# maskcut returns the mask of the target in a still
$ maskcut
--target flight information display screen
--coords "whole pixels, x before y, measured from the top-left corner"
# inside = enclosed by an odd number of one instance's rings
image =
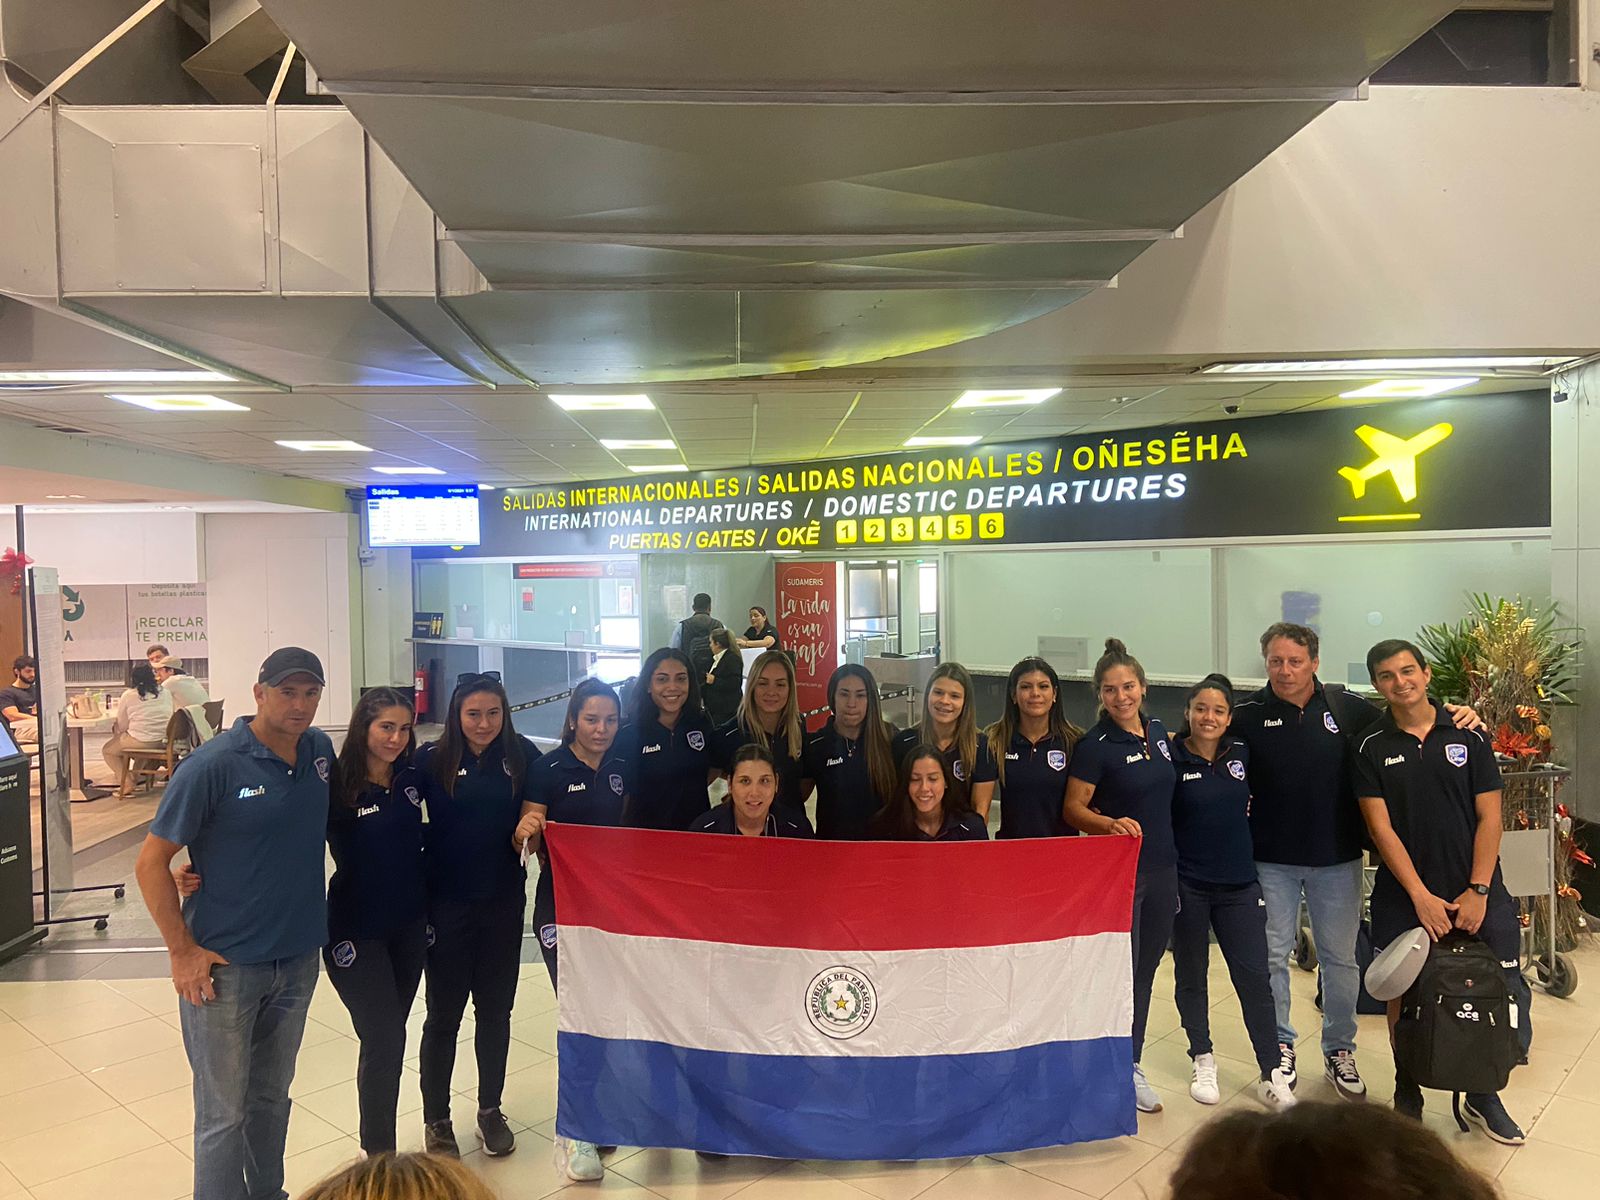
[[[424,546],[466,547],[480,545],[478,487],[474,485],[377,485],[366,488],[368,543],[373,548]]]

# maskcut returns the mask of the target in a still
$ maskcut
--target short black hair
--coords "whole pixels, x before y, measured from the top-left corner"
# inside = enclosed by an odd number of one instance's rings
[[[1412,642],[1402,639],[1387,639],[1374,645],[1367,653],[1366,663],[1370,678],[1375,684],[1378,665],[1388,659],[1407,652],[1411,653],[1420,667],[1427,669],[1429,665],[1422,651]]]
[[[709,593],[700,592],[693,597],[692,605],[694,612],[709,612],[712,604],[712,599]]]
[[[1278,622],[1271,625],[1262,635],[1260,641],[1261,651],[1264,659],[1271,642],[1279,638],[1286,638],[1306,649],[1312,659],[1320,659],[1320,641],[1317,633],[1308,626],[1289,622]]]
[[[29,655],[19,655],[14,659],[13,666],[14,673],[20,673],[21,669],[32,668],[36,670],[38,666],[37,659]]]

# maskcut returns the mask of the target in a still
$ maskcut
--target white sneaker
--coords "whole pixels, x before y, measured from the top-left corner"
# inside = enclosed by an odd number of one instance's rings
[[[1217,1105],[1221,1100],[1215,1057],[1209,1053],[1196,1056],[1193,1061],[1193,1078],[1189,1089],[1191,1097],[1197,1102],[1207,1105]]]
[[[604,1176],[604,1169],[595,1144],[556,1136],[554,1146],[554,1164],[557,1170],[573,1181],[598,1181]]]
[[[1297,1104],[1297,1099],[1280,1069],[1274,1069],[1269,1080],[1260,1081],[1257,1085],[1257,1097],[1267,1108],[1277,1110],[1286,1109]]]
[[[1133,1069],[1136,1106],[1139,1111],[1149,1113],[1160,1112],[1163,1106],[1159,1095],[1147,1081],[1141,1066],[1135,1064]]]

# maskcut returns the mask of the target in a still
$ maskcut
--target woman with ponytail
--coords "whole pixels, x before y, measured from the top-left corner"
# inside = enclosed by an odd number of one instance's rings
[[[817,790],[817,835],[824,840],[866,840],[870,821],[895,795],[897,783],[891,745],[896,730],[882,718],[877,682],[865,667],[849,663],[833,671],[827,687],[832,714],[824,728],[808,736],[805,747],[802,774],[815,782]]]
[[[1136,1105],[1142,1112],[1160,1111],[1163,1103],[1139,1067],[1155,974],[1171,938],[1177,904],[1177,857],[1172,830],[1172,807],[1176,778],[1168,736],[1160,721],[1144,712],[1147,684],[1144,670],[1119,639],[1109,638],[1093,674],[1102,717],[1080,742],[1071,764],[1065,807],[1065,821],[1084,833],[1141,837],[1131,929],[1134,994],[1132,1041]]]

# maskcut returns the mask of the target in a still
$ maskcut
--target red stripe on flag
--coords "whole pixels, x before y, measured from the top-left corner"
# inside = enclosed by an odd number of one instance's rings
[[[591,927],[622,934],[807,949],[924,949],[1013,944],[1129,930],[1139,842],[1135,838],[1106,836],[940,844],[829,842],[552,824],[546,831],[556,890],[558,924]]]

